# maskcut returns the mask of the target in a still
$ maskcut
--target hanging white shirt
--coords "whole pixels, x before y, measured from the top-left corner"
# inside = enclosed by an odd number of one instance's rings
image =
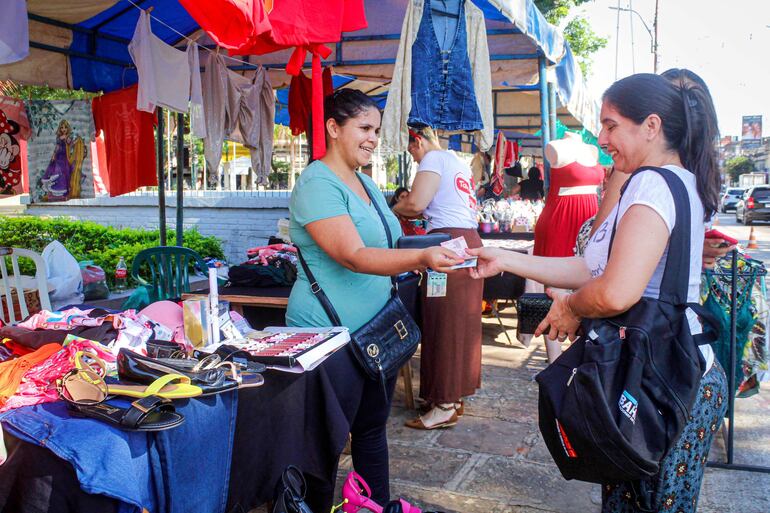
[[[189,54],[197,51],[197,45],[191,43],[185,51],[181,51],[166,43],[151,32],[150,17],[145,11],[141,11],[133,37],[128,46],[130,55],[137,68],[139,83],[137,98],[137,109],[141,111],[152,112],[159,107],[182,113],[188,112],[191,87],[191,69],[197,59]],[[199,67],[196,67],[197,85],[200,85]],[[200,95],[198,95],[197,101],[201,104]]]
[[[27,57],[29,53],[29,42],[28,21],[26,0],[3,0],[2,13],[0,16],[0,64],[7,64],[19,61]]]
[[[207,133],[203,105],[202,90],[199,57],[199,50],[198,45],[194,43],[190,43],[188,47],[188,54],[190,61],[191,84],[190,91],[190,121],[192,134],[196,137],[201,138],[207,138]]]

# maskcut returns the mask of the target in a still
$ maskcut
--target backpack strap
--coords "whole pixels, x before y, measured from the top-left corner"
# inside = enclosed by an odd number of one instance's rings
[[[671,170],[664,168],[650,166],[641,168],[634,172],[621,190],[621,196],[619,200],[610,240],[608,259],[611,252],[618,221],[622,197],[631,181],[640,173],[644,171],[654,171],[663,177],[667,184],[674,200],[676,216],[675,224],[670,235],[664,271],[661,283],[659,299],[666,302],[677,305],[683,305],[688,303],[687,299],[689,287],[689,283],[691,248],[691,212],[688,192],[682,180]]]

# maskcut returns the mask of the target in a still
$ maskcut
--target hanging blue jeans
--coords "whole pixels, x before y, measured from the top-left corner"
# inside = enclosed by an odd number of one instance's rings
[[[415,41],[412,47],[412,72],[411,109],[408,120],[408,125],[419,127],[428,126],[439,129],[452,130],[475,131],[483,128],[483,124],[475,95],[470,62],[468,55],[465,13],[465,0],[459,0],[458,20],[444,16],[434,15],[431,10],[431,0],[425,0],[423,14]],[[443,34],[453,26],[455,27],[453,38],[442,38],[442,43],[450,42],[443,50],[437,35],[437,30]]]

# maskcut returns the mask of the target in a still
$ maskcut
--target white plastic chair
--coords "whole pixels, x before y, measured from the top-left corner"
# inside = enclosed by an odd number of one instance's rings
[[[3,285],[0,289],[0,319],[7,323],[14,323],[28,317],[29,313],[24,294],[24,287],[22,283],[22,277],[19,270],[18,259],[22,257],[32,260],[36,266],[35,279],[42,309],[50,311],[51,307],[48,290],[46,265],[40,254],[33,251],[17,248],[0,247],[0,276]],[[15,302],[18,302],[21,319],[16,319],[15,310]],[[6,263],[6,257],[11,259],[11,273],[9,273]],[[5,319],[5,312],[9,318]]]

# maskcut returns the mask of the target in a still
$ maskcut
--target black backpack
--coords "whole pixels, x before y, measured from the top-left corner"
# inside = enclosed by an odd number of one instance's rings
[[[707,341],[704,335],[692,336],[686,313],[688,307],[697,312],[702,320],[713,323],[713,319],[701,306],[687,303],[690,251],[690,210],[687,190],[681,180],[671,170],[660,168],[640,168],[630,179],[640,171],[652,169],[665,179],[675,200],[676,222],[669,241],[669,249],[659,299],[644,298],[623,314],[608,319],[585,319],[581,327],[583,335],[536,377],[539,387],[539,426],[545,442],[564,478],[599,483],[627,482],[648,478],[658,473],[660,461],[677,441],[689,418],[705,367],[698,345]],[[617,215],[610,240],[610,252],[617,224]]]

